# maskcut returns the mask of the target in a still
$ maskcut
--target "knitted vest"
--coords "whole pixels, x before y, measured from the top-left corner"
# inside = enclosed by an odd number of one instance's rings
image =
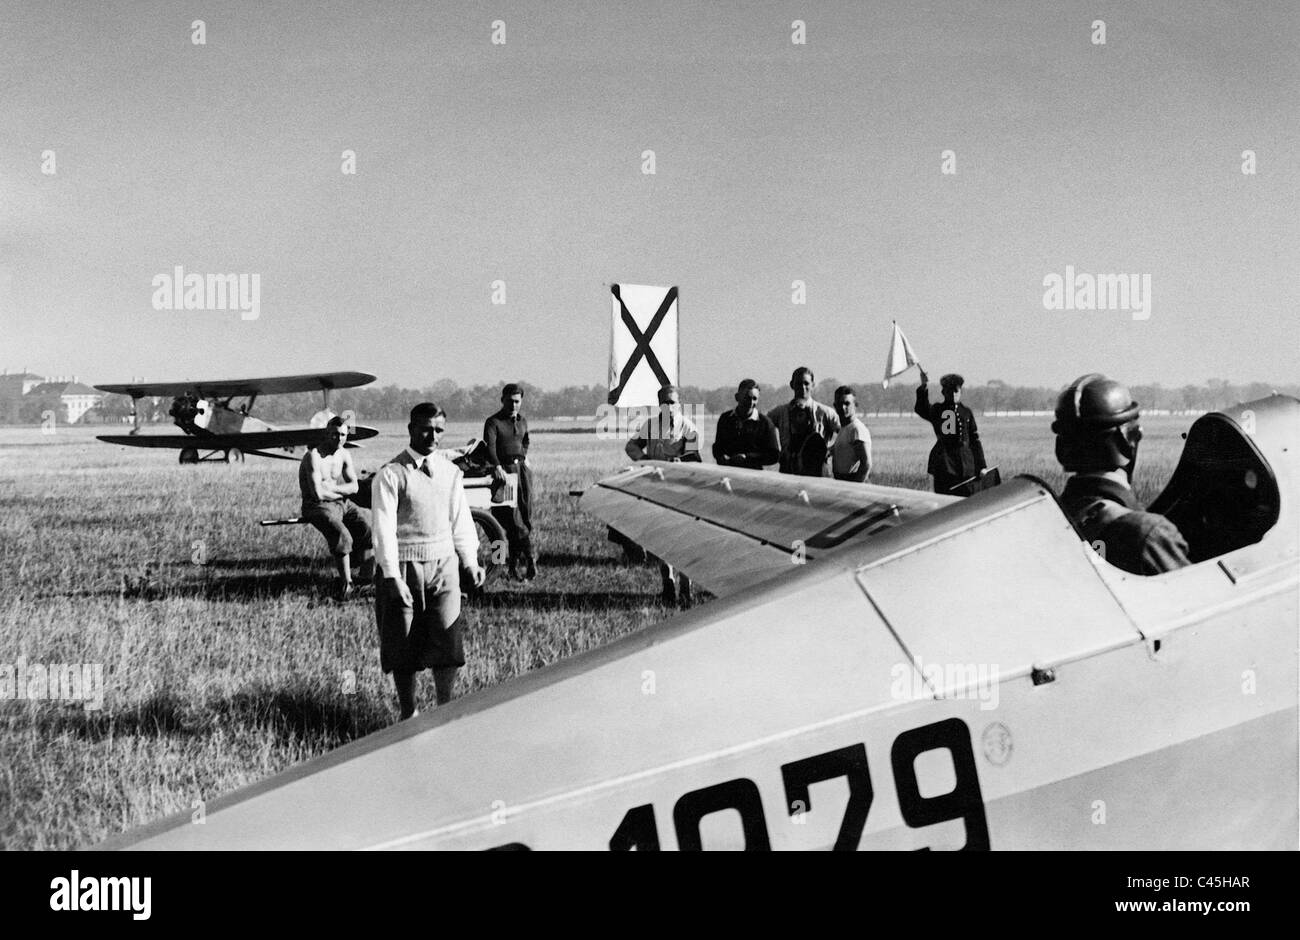
[[[397,519],[398,561],[423,561],[444,559],[454,554],[451,521],[453,487],[461,471],[448,460],[435,453],[426,460],[432,477],[417,469],[409,454],[404,450],[380,471],[399,474],[397,485],[398,496]]]

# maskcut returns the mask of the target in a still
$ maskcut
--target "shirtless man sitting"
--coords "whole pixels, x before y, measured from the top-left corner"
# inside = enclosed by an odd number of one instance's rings
[[[360,508],[349,498],[358,492],[359,485],[352,459],[345,447],[348,435],[346,420],[336,416],[329,420],[317,445],[310,447],[300,463],[299,480],[302,497],[301,517],[322,533],[334,558],[338,577],[337,596],[340,601],[347,601],[354,593],[351,569],[351,556],[355,549],[361,553],[361,568],[358,577],[365,584],[374,578],[374,561],[369,512]]]

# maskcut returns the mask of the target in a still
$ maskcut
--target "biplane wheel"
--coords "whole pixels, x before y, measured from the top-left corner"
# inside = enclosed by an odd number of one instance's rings
[[[197,464],[199,461],[199,455],[197,449],[193,448],[183,448],[179,454],[179,464]]]
[[[245,459],[243,452],[238,448],[230,448],[225,451],[225,463],[243,463]]]
[[[492,581],[496,571],[503,568],[507,555],[507,541],[504,529],[488,510],[476,509],[471,512],[474,521],[479,544],[478,553],[478,563],[485,573],[484,589]],[[482,593],[483,589],[475,589],[468,579],[462,579],[462,593],[471,600]]]

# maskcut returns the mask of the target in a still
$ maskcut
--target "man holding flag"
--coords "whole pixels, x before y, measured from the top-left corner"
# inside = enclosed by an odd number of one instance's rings
[[[928,378],[909,342],[895,321],[882,386],[887,388],[890,380],[916,364],[920,373],[920,385],[916,393],[915,413],[932,425],[936,435],[936,442],[929,455],[927,472],[934,476],[934,492],[949,495],[968,495],[984,487],[990,481],[997,482],[996,471],[986,479],[987,466],[973,412],[961,402],[961,391],[964,381],[960,375],[948,374],[940,378],[944,401],[930,404],[928,393]]]
[[[928,395],[928,377],[922,369],[916,396],[915,413],[933,426],[937,440],[929,455],[927,470],[934,478],[934,491],[941,494],[971,496],[973,478],[984,475],[987,466],[973,411],[961,402],[961,392],[964,381],[960,375],[947,374],[940,379],[943,401],[931,404]]]

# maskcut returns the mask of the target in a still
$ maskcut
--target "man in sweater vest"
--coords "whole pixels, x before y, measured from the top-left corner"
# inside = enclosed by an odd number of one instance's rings
[[[373,532],[377,565],[376,615],[380,638],[381,668],[392,673],[404,720],[419,713],[415,701],[415,673],[426,668],[433,669],[437,704],[446,704],[452,697],[457,669],[464,664],[461,632],[459,566],[470,572],[475,587],[483,585],[485,575],[477,562],[478,540],[459,470],[451,461],[436,453],[439,436],[446,431],[446,414],[440,406],[426,402],[413,407],[408,425],[409,445],[375,475],[372,491]]]

